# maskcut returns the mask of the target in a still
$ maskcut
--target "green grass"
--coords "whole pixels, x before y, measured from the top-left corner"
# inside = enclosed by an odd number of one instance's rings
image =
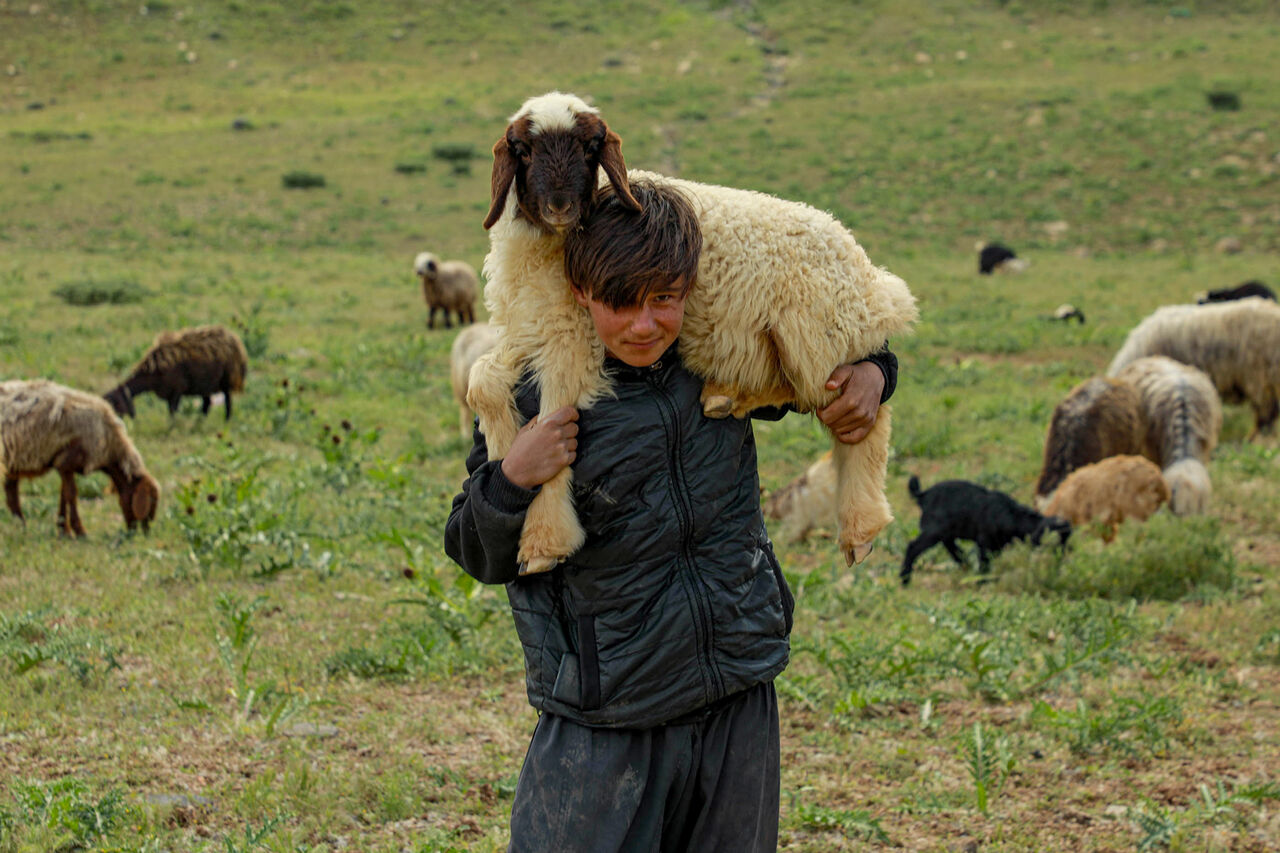
[[[446,372],[450,333],[428,330],[411,258],[422,250],[483,265],[490,148],[524,98],[555,88],[591,97],[620,136],[629,165],[776,193],[834,211],[921,300],[916,334],[893,342],[902,362],[888,491],[897,515],[866,566],[845,570],[828,537],[778,545],[799,601],[792,663],[782,678],[784,850],[949,849],[972,839],[984,850],[1226,849],[1274,846],[1280,653],[1280,506],[1274,437],[1248,443],[1249,411],[1230,405],[1211,469],[1215,497],[1208,517],[1126,525],[1111,546],[1080,530],[1068,554],[1010,548],[984,585],[938,550],[923,555],[909,590],[896,585],[897,564],[919,521],[905,479],[968,478],[1030,500],[1051,409],[1077,381],[1102,371],[1129,329],[1159,304],[1189,301],[1197,291],[1275,274],[1280,89],[1270,73],[1280,22],[1272,3],[1133,0],[827,4],[815,1],[571,4],[267,2],[128,3],[90,0],[6,4],[0,19],[0,378],[43,376],[101,393],[117,383],[159,331],[215,321],[237,328],[251,352],[250,378],[230,423],[142,396],[130,431],[164,492],[150,536],[127,536],[102,474],[80,480],[86,541],[56,538],[57,478],[22,483],[26,527],[0,516],[0,850],[503,850],[514,780],[534,721],[503,591],[472,585],[441,552],[442,526],[465,469]],[[759,424],[762,485],[784,485],[828,444],[811,419]],[[1018,277],[978,277],[974,242],[1000,238],[1032,262]],[[1084,326],[1042,319],[1065,301],[1085,311]],[[1213,109],[1213,91],[1237,93],[1240,110]],[[1227,235],[1243,242],[1238,255],[1213,249]]]

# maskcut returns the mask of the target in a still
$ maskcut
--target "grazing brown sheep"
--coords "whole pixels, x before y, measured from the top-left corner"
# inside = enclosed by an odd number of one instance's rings
[[[220,325],[203,325],[159,334],[125,381],[104,396],[118,414],[135,418],[134,396],[151,391],[167,402],[171,417],[176,413],[183,396],[196,396],[202,399],[202,415],[208,415],[214,393],[220,393],[224,396],[225,418],[229,419],[232,412],[231,393],[243,390],[248,362],[248,354],[241,340],[234,332]]]
[[[0,382],[0,473],[4,480],[6,503],[12,514],[25,521],[19,502],[19,479],[39,477],[51,469],[58,470],[62,483],[57,520],[58,531],[84,537],[85,531],[78,512],[75,476],[103,470],[115,486],[126,526],[131,529],[140,524],[145,532],[156,515],[159,497],[159,485],[146,470],[142,459],[126,433],[123,423],[102,398],[44,380]]]
[[[1046,438],[1042,469],[1035,491],[1037,504],[1041,509],[1066,476],[1079,467],[1113,455],[1142,453],[1146,439],[1146,424],[1138,393],[1128,384],[1117,380],[1094,377],[1077,384],[1054,409]]]

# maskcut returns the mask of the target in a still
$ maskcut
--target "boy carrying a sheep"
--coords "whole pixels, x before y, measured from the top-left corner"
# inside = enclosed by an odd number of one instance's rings
[[[577,301],[589,314],[604,346],[615,395],[582,412],[567,407],[538,419],[539,391],[531,378],[516,389],[517,405],[527,422],[502,460],[489,460],[484,437],[477,429],[464,483],[447,522],[445,549],[470,575],[486,583],[505,583],[525,655],[527,696],[540,715],[517,785],[512,811],[510,851],[773,851],[777,843],[780,773],[778,705],[773,680],[787,664],[794,603],[762,522],[752,419],[706,418],[700,399],[702,381],[682,367],[678,345],[686,295],[695,278],[702,243],[696,216],[678,190],[636,182],[631,189],[644,211],[635,214],[605,189],[584,226],[565,240],[565,267]],[[569,464],[573,466],[575,504],[587,535],[583,548],[550,572],[520,576],[516,556],[526,510],[541,486]],[[818,417],[844,442],[855,443],[867,434],[896,383],[896,360],[886,348],[866,362],[837,367],[827,386],[841,393]],[[784,410],[766,410],[752,416],[779,419]]]

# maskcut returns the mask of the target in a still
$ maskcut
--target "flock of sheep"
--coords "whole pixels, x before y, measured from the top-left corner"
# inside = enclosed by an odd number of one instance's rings
[[[1104,375],[1078,383],[1054,409],[1046,437],[1042,468],[1035,490],[1035,510],[1006,495],[962,480],[948,480],[922,491],[914,475],[908,489],[921,508],[921,533],[908,544],[901,571],[902,583],[909,583],[915,560],[933,545],[942,544],[961,567],[967,563],[956,541],[973,541],[977,547],[980,572],[986,572],[990,556],[1017,539],[1039,544],[1045,533],[1054,533],[1064,546],[1074,525],[1099,524],[1105,541],[1114,537],[1118,524],[1129,518],[1144,520],[1165,504],[1176,516],[1206,512],[1212,487],[1207,467],[1222,424],[1221,401],[1250,404],[1256,417],[1253,435],[1272,429],[1280,411],[1280,307],[1272,290],[1253,280],[1234,288],[1212,291],[1193,304],[1161,307],[1132,329]],[[830,458],[824,455],[800,476],[768,498],[765,515],[785,522],[792,536],[802,537],[831,518]],[[991,273],[1014,256],[1011,250],[983,248],[979,272]]]
[[[695,201],[706,241],[698,288],[690,298],[681,355],[707,382],[703,410],[720,418],[758,405],[790,402],[807,411],[824,404],[826,368],[809,377],[805,368],[856,359],[915,320],[914,299],[898,277],[872,264],[844,227],[815,209],[760,194],[626,171],[616,135],[593,108],[571,95],[553,93],[526,101],[495,147],[486,301],[495,325],[475,321],[480,278],[469,264],[423,251],[413,259],[432,329],[439,312],[445,328],[464,326],[452,345],[450,374],[462,436],[470,435],[474,405],[494,454],[500,454],[510,417],[509,391],[523,366],[532,365],[543,389],[543,408],[587,404],[607,391],[600,349],[568,295],[561,262],[563,233],[575,224],[605,173],[616,194],[630,198],[629,182],[638,179],[672,186]],[[1073,526],[1099,521],[1108,540],[1125,518],[1146,519],[1163,504],[1179,515],[1205,512],[1211,488],[1207,465],[1222,423],[1221,400],[1252,405],[1256,432],[1270,430],[1280,413],[1280,306],[1267,286],[1251,281],[1237,288],[1211,292],[1197,305],[1163,306],[1132,330],[1104,376],[1083,380],[1054,408],[1033,508],[971,482],[946,481],[924,491],[912,476],[909,491],[922,508],[921,533],[907,547],[900,578],[907,584],[917,556],[939,542],[963,565],[958,539],[977,543],[980,569],[1008,542],[1055,533],[1064,546]],[[56,469],[62,478],[58,530],[84,536],[76,504],[75,475],[102,470],[113,480],[127,527],[147,526],[156,513],[160,493],[118,416],[134,414],[134,397],[152,391],[175,413],[182,396],[199,396],[206,415],[217,394],[231,417],[233,392],[242,391],[249,358],[239,337],[219,325],[162,333],[123,382],[102,397],[38,379],[0,382],[0,469],[10,512],[22,519],[17,483]],[[853,448],[838,443],[796,480],[769,497],[764,510],[797,537],[838,518],[841,549],[850,561],[866,556],[871,538],[891,519],[883,493],[890,413],[883,410],[883,428]],[[531,542],[527,523],[520,553],[531,571],[546,570],[573,551],[577,521],[568,502],[567,474],[563,488],[543,487],[540,541]],[[777,269],[770,241],[782,233],[792,256],[800,249],[830,272],[797,278],[786,264]],[[979,273],[1016,272],[1028,267],[1008,246],[979,246]],[[758,352],[743,344],[760,338],[737,326],[767,316],[771,336]],[[1052,319],[1085,321],[1082,312],[1063,305]],[[809,334],[814,322],[827,332]],[[778,365],[789,354],[797,364]]]
[[[158,483],[147,471],[142,457],[128,435],[120,416],[135,414],[134,397],[149,392],[165,400],[172,415],[184,395],[202,398],[202,412],[207,415],[215,395],[223,396],[227,419],[232,413],[231,393],[242,391],[249,358],[243,344],[235,333],[221,326],[202,326],[160,334],[123,382],[102,397],[44,379],[0,381],[0,476],[4,481],[7,509],[23,522],[18,482],[56,470],[62,478],[56,529],[64,535],[85,536],[78,510],[76,476],[103,470],[117,493],[126,527],[147,530],[156,513],[160,495]]]

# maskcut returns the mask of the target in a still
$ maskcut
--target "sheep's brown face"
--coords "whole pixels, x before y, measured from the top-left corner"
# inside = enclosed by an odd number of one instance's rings
[[[508,132],[508,143],[512,158],[516,158],[516,193],[520,212],[532,223],[549,232],[562,233],[578,224],[596,186],[598,165],[596,155],[604,135],[602,125],[599,137],[583,138],[581,131],[540,133],[523,138],[513,132]]]
[[[514,182],[518,216],[548,234],[562,234],[578,225],[596,189],[598,170],[603,167],[616,192],[636,209],[641,209],[626,185],[626,170],[621,153],[621,140],[595,115],[579,115],[572,126],[538,129],[530,116],[516,119],[494,147],[494,163],[492,179],[492,206],[484,225],[490,229],[502,213],[510,187]]]

